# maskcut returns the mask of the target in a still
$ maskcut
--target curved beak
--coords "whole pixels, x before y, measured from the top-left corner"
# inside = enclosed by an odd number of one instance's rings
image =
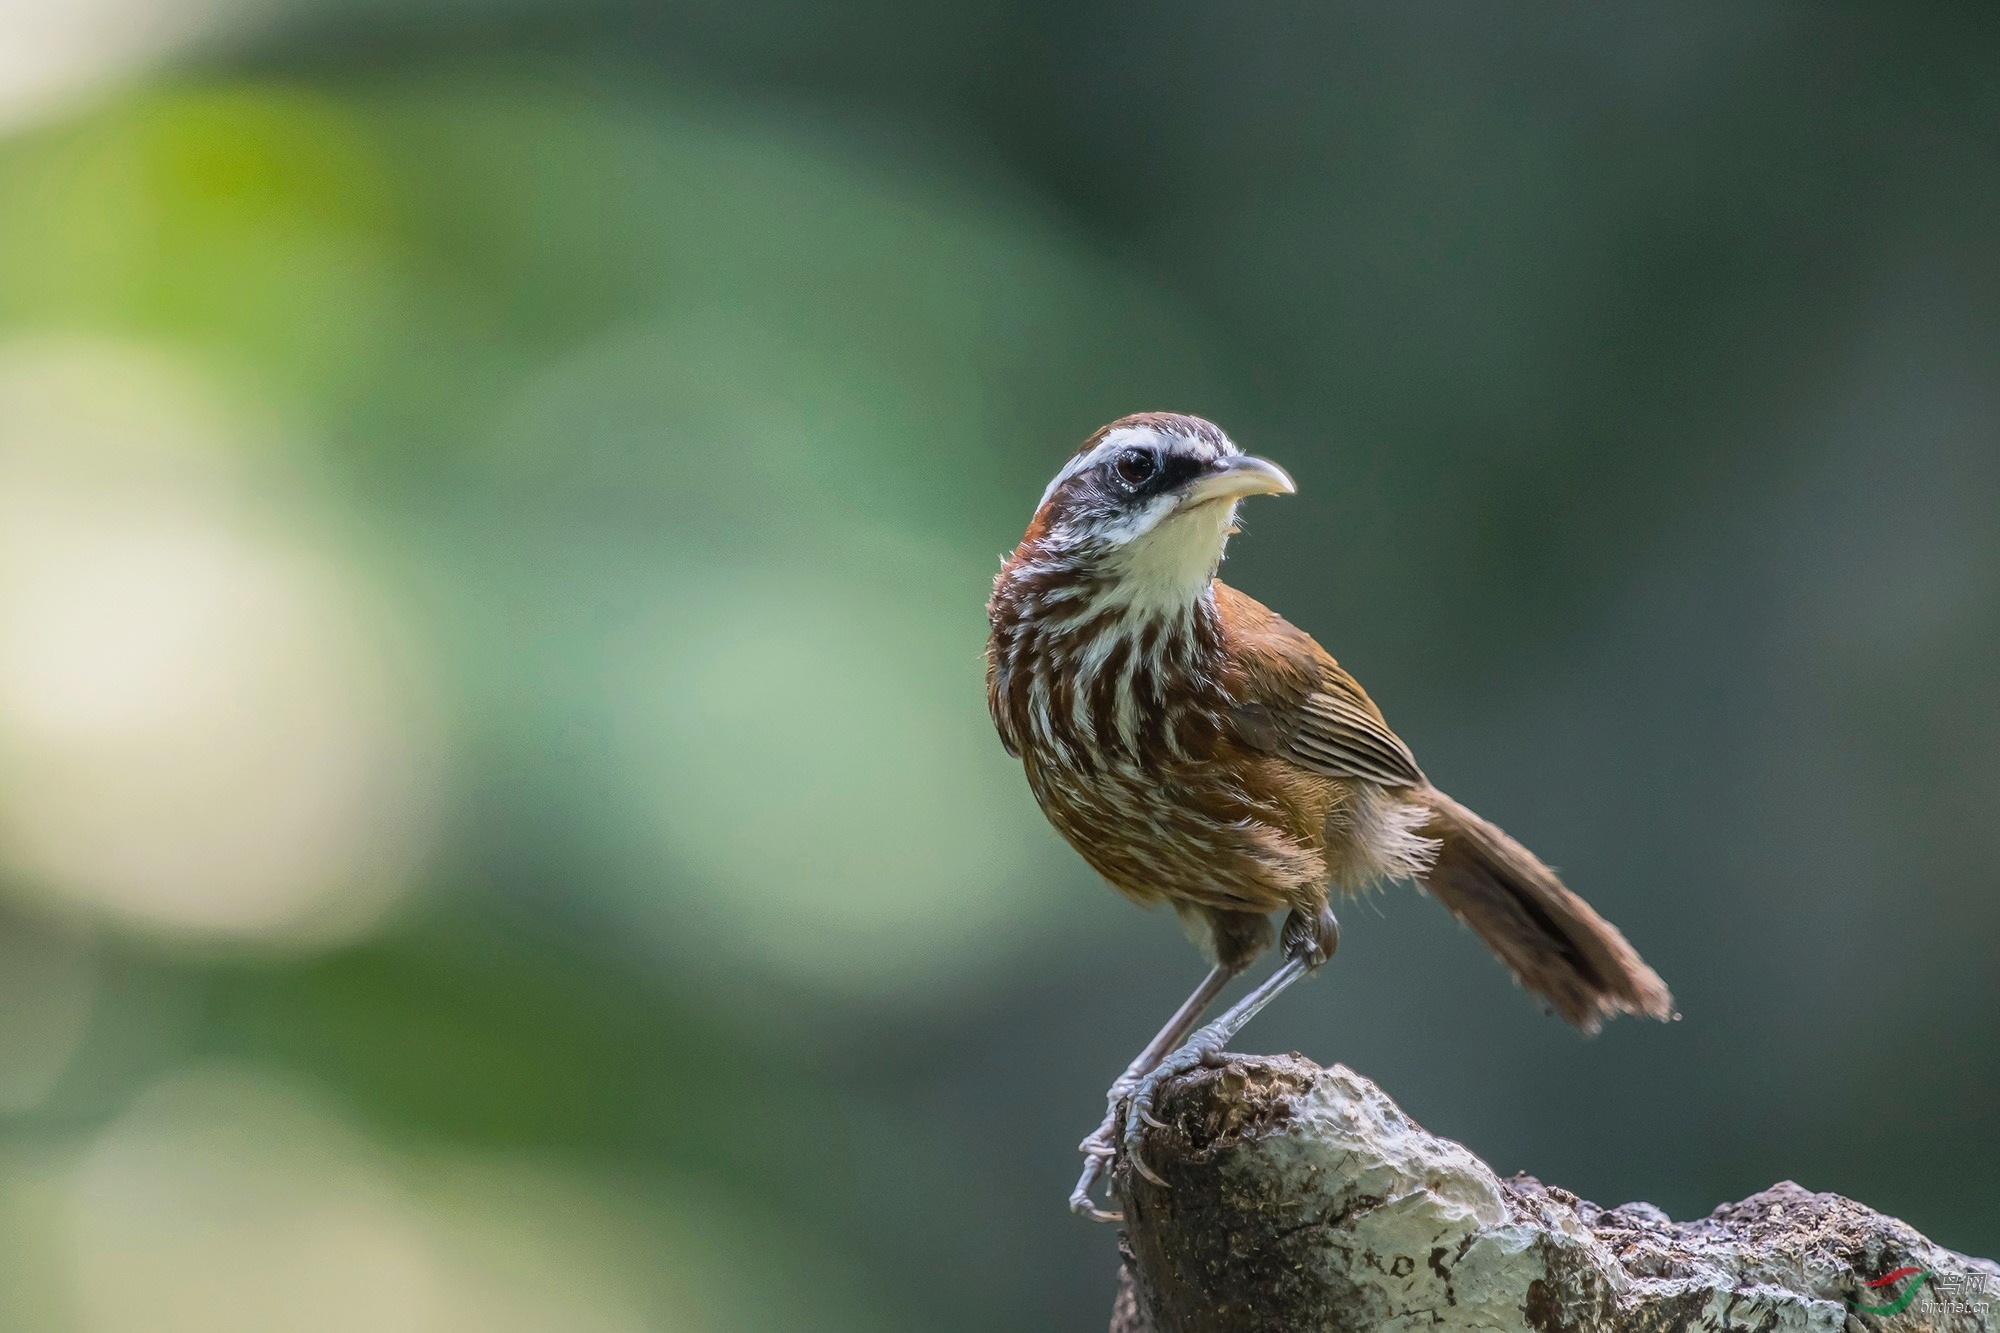
[[[1254,495],[1295,493],[1297,488],[1291,477],[1279,466],[1262,458],[1246,455],[1237,455],[1225,459],[1188,485],[1181,507],[1226,500],[1231,501]]]

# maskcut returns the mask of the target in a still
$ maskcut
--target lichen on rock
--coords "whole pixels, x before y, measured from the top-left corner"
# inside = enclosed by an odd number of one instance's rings
[[[1234,1057],[1175,1079],[1159,1103],[1166,1129],[1148,1131],[1145,1161],[1169,1186],[1154,1186],[1122,1162],[1114,1179],[1128,1218],[1114,1333],[1316,1333],[1342,1330],[1510,1333],[1658,1333],[1695,1329],[1755,1333],[1991,1333],[2000,1328],[2000,1266],[1937,1247],[1905,1224],[1833,1194],[1814,1194],[1788,1181],[1694,1222],[1676,1223],[1645,1202],[1605,1209],[1523,1175],[1504,1180],[1468,1149],[1418,1127],[1374,1084],[1342,1066],[1325,1069],[1295,1057]],[[1875,1288],[1865,1285],[1906,1267],[1912,1274]]]

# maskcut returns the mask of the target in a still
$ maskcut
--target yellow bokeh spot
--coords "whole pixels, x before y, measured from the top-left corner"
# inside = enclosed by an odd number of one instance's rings
[[[0,349],[0,868],[41,901],[128,926],[190,938],[326,944],[368,929],[408,890],[437,802],[437,747],[384,618],[333,549],[307,539],[313,521],[268,478],[255,485],[234,470],[246,451],[216,445],[227,414],[200,410],[200,384],[168,361],[117,345],[59,340]]]

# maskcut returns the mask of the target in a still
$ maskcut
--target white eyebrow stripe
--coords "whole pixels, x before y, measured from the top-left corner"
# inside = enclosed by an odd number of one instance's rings
[[[1046,504],[1061,486],[1073,477],[1102,463],[1126,448],[1151,446],[1160,447],[1168,444],[1170,439],[1151,426],[1128,426],[1112,431],[1092,449],[1071,458],[1046,487],[1037,508]],[[1198,442],[1177,434],[1172,439],[1201,448]],[[1234,452],[1233,446],[1225,445],[1225,451]]]
[[[1044,505],[1063,484],[1073,477],[1103,462],[1123,449],[1139,445],[1156,445],[1161,442],[1159,432],[1149,427],[1125,427],[1111,432],[1091,450],[1072,457],[1056,475],[1045,489],[1039,504]]]

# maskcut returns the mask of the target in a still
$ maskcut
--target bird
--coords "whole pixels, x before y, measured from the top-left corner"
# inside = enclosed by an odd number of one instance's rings
[[[1079,1146],[1085,1162],[1069,1206],[1094,1221],[1123,1220],[1092,1193],[1122,1151],[1135,1174],[1164,1187],[1139,1151],[1161,1087],[1171,1077],[1217,1059],[1246,1022],[1280,993],[1334,955],[1340,931],[1332,900],[1389,880],[1413,880],[1475,932],[1530,994],[1588,1035],[1615,1014],[1676,1018],[1670,990],[1620,933],[1519,842],[1434,786],[1363,687],[1311,636],[1216,576],[1243,500],[1297,490],[1284,468],[1242,451],[1212,422],[1179,412],[1142,412],[1114,421],[1087,437],[1049,482],[1018,546],[1003,559],[988,604],[987,701],[994,726],[1053,828],[1115,889],[1144,906],[1167,902],[1211,965],[1201,983],[1107,1091],[1105,1119]],[[1196,1027],[1229,982],[1275,944],[1282,953],[1277,970],[1211,1023]]]

